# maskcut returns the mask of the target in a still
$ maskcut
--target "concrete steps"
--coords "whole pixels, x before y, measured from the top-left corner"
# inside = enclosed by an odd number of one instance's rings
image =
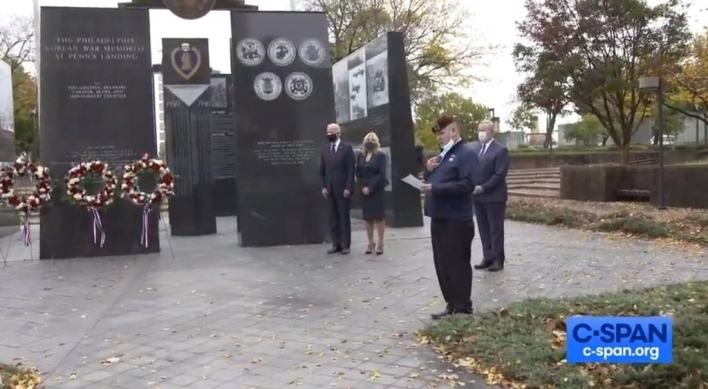
[[[508,172],[507,179],[507,185],[509,189],[509,194],[513,196],[528,197],[555,198],[559,198],[560,184],[560,168],[545,168],[543,169],[530,169],[512,170]]]

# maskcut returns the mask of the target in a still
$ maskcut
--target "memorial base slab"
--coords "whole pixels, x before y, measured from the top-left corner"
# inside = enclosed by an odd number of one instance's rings
[[[176,195],[170,198],[169,209],[170,230],[172,236],[197,236],[214,234],[218,231],[214,211],[213,184],[198,184],[193,187],[193,191],[192,195]]]

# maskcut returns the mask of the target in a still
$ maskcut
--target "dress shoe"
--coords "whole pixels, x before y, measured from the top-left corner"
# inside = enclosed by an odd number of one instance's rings
[[[474,312],[473,311],[470,307],[470,309],[454,309],[450,310],[448,309],[444,311],[439,313],[431,314],[431,318],[434,320],[439,320],[447,316],[454,315],[470,315]]]
[[[484,270],[489,268],[493,265],[493,261],[484,260],[478,264],[474,265],[474,269],[479,270]]]
[[[342,247],[338,246],[334,246],[328,250],[327,253],[328,254],[333,254],[343,252]]]
[[[453,311],[445,309],[447,310],[437,313],[435,313],[431,314],[431,318],[434,320],[439,320],[443,318],[452,314],[452,312]]]
[[[350,249],[348,248],[343,248],[340,252],[341,255],[346,255],[350,254]]]
[[[493,263],[489,266],[487,270],[491,272],[496,272],[504,269],[504,263],[498,261]]]

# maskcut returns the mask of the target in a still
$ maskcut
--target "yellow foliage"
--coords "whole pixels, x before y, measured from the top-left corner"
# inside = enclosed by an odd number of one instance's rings
[[[694,39],[691,49],[691,54],[687,60],[683,63],[680,71],[672,77],[669,80],[673,88],[671,96],[674,100],[686,102],[703,109],[708,108],[708,28],[701,34],[697,34]]]

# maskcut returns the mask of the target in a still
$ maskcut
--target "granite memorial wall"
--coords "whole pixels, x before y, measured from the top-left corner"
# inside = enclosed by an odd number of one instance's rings
[[[297,12],[231,12],[233,49],[232,72],[234,88],[234,110],[239,239],[241,246],[269,246],[325,243],[328,239],[327,202],[321,195],[321,181],[318,173],[327,125],[335,120],[326,16],[321,13]]]
[[[79,162],[94,159],[107,162],[120,178],[123,166],[140,158],[145,152],[155,156],[156,146],[153,116],[153,88],[152,84],[149,10],[41,7],[41,77],[40,148],[44,165],[50,168],[53,179],[61,184],[54,194],[51,205],[43,208],[41,214],[40,259],[140,254],[160,251],[157,209],[150,215],[148,232],[149,244],[147,248],[141,245],[142,209],[127,200],[119,199],[101,211],[103,228],[106,238],[104,246],[94,244],[91,214],[84,208],[70,204],[66,198],[63,178],[67,171]],[[141,188],[147,191],[154,188],[155,182],[151,179],[146,182],[141,180]]]
[[[216,74],[211,76],[212,121],[211,125],[212,135],[211,158],[213,181],[213,199],[216,216],[236,216],[237,205],[236,192],[236,178],[235,174],[236,154],[232,102],[233,87],[231,76],[227,74]]]
[[[390,32],[369,43],[332,66],[332,75],[337,123],[341,125],[344,140],[360,150],[364,136],[372,130],[379,136],[383,153],[387,155],[388,165],[387,177],[389,184],[386,188],[386,214],[387,224],[393,227],[414,227],[423,225],[420,195],[418,190],[402,182],[401,179],[409,174],[417,175],[419,169],[416,159],[413,123],[404,46],[402,33]],[[353,199],[353,209],[360,208],[361,194],[358,189]]]
[[[163,56],[161,68],[163,79],[167,158],[167,162],[176,178],[175,193],[169,200],[170,231],[173,236],[196,236],[216,233],[216,219],[213,192],[212,153],[212,102],[211,71],[209,62],[208,39],[166,38],[162,41]]]

